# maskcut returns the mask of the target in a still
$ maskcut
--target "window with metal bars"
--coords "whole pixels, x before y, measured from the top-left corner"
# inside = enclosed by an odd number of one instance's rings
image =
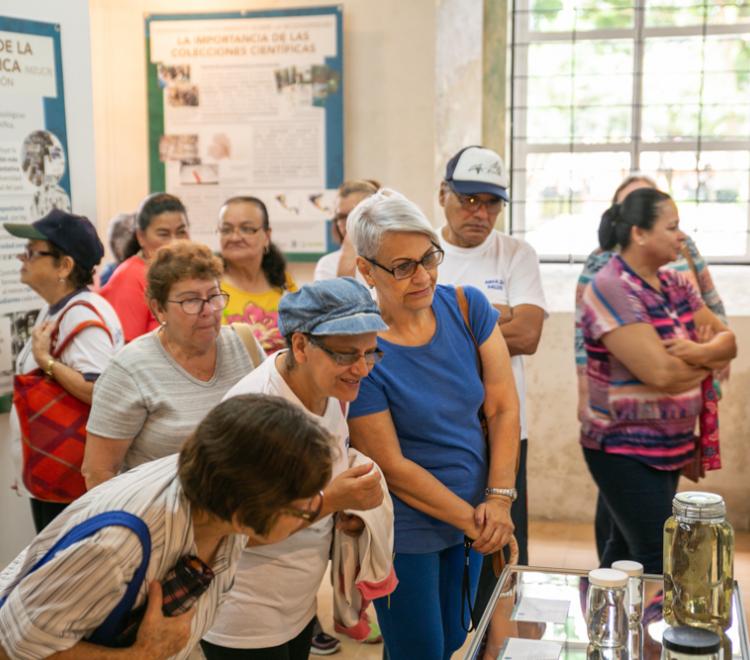
[[[511,180],[510,231],[532,243],[544,261],[581,260],[596,246],[598,222],[620,181],[633,171],[648,175],[678,203],[682,228],[694,238],[702,254],[714,262],[750,263],[750,0],[514,0],[512,5],[510,114]]]

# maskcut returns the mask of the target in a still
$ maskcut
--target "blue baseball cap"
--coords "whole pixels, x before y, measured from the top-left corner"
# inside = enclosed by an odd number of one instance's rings
[[[445,181],[458,193],[469,195],[484,193],[492,194],[504,200],[509,201],[508,187],[509,183],[509,177],[502,159],[495,151],[479,146],[470,146],[462,149],[449,160],[446,167]]]
[[[351,277],[342,277],[306,284],[296,292],[286,294],[280,301],[278,311],[278,327],[281,334],[285,337],[295,332],[317,335],[355,335],[386,330],[388,329],[373,298],[366,287]]]
[[[57,209],[53,209],[44,217],[32,223],[4,223],[3,226],[9,234],[21,238],[47,241],[72,258],[76,263],[87,271],[92,271],[101,260],[104,255],[104,248],[92,223],[85,217],[76,215]]]

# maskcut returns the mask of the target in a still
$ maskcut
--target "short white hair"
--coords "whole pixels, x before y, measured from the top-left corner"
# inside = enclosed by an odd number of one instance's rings
[[[418,233],[427,236],[432,243],[439,246],[439,239],[435,230],[419,207],[400,193],[391,189],[381,188],[378,192],[364,199],[350,212],[347,222],[347,233],[359,256],[371,259],[375,257],[381,245],[384,234],[389,232]]]

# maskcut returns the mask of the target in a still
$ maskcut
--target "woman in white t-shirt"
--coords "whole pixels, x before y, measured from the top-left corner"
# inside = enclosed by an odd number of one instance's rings
[[[20,279],[47,303],[40,311],[29,338],[16,358],[16,374],[26,374],[40,368],[68,392],[85,403],[91,403],[94,382],[116,351],[123,346],[123,332],[116,313],[106,300],[87,288],[93,281],[93,271],[105,252],[92,223],[88,219],[58,210],[54,210],[34,223],[4,223],[5,228],[11,235],[29,240],[24,250],[18,257],[21,261]],[[31,496],[31,505],[35,528],[38,533],[66,507],[67,503],[44,501]],[[20,467],[21,434],[17,414],[13,409],[10,422],[14,449]],[[54,358],[55,347],[61,346],[73,335],[59,357]],[[25,491],[22,478],[17,478],[16,489]],[[79,329],[80,323],[93,322],[92,326]]]
[[[383,355],[376,345],[377,332],[387,328],[367,289],[352,278],[339,278],[309,284],[281,299],[279,310],[279,327],[289,347],[268,359],[227,393],[227,397],[249,393],[262,393],[280,396],[303,408],[338,440],[338,457],[334,460],[332,480],[324,490],[324,502],[318,521],[279,544],[245,549],[241,559],[233,588],[218,613],[212,629],[201,642],[207,660],[228,658],[308,660],[316,611],[316,595],[327,566],[334,524],[333,514],[346,509],[367,510],[379,505],[383,498],[379,472],[369,465],[347,469],[348,431],[344,412],[346,405],[357,397],[360,382]],[[337,527],[347,533],[358,534],[364,526],[359,518],[337,513]]]

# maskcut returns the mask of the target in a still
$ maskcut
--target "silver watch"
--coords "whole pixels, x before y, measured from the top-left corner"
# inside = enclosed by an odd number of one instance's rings
[[[511,502],[516,501],[518,493],[516,487],[510,488],[495,488],[487,487],[485,490],[485,496],[504,496],[510,498]]]

